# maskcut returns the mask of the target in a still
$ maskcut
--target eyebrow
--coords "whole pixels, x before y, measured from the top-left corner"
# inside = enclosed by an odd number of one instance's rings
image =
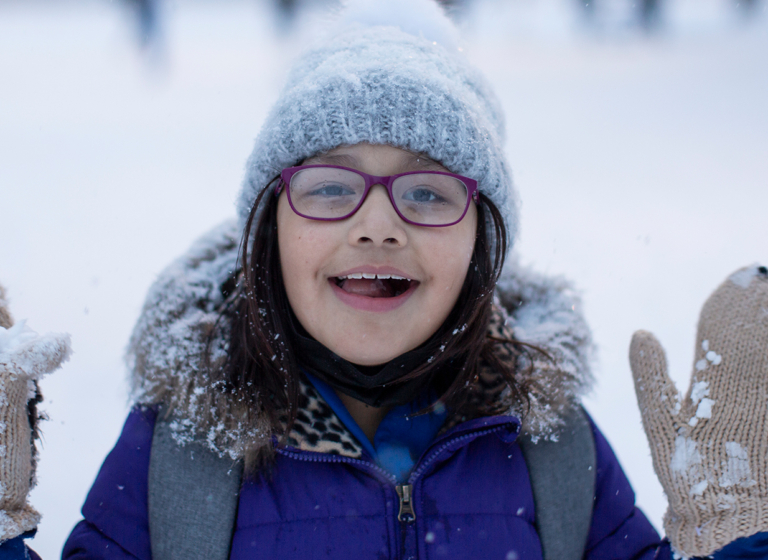
[[[408,163],[404,167],[409,170],[442,171],[448,171],[443,165],[432,159],[422,155],[413,154]]]
[[[448,170],[444,166],[428,157],[422,155],[410,154],[408,160],[402,167],[404,171],[415,171],[419,170],[430,171],[444,171]],[[344,167],[357,168],[358,162],[356,157],[346,154],[322,154],[307,160],[313,164],[321,164],[338,165]]]
[[[322,154],[308,159],[307,161],[313,164],[323,164],[338,165],[344,167],[354,168],[357,163],[357,159],[352,156],[345,154]]]

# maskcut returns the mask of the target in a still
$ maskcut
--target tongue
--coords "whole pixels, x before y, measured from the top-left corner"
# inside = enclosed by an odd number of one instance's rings
[[[340,287],[345,291],[353,294],[376,298],[387,297],[393,297],[395,294],[390,282],[378,279],[373,280],[369,279],[346,279],[341,283]]]

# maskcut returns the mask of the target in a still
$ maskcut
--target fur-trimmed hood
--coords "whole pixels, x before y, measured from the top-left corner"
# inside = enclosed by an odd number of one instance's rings
[[[227,346],[227,332],[219,313],[236,270],[241,233],[234,220],[219,226],[198,240],[185,255],[175,261],[162,273],[149,292],[142,312],[131,337],[127,353],[132,399],[136,404],[161,405],[173,416],[172,428],[180,444],[196,439],[206,441],[212,450],[238,458],[268,443],[275,430],[262,418],[256,418],[210,381],[205,354],[210,332],[215,332],[210,349],[213,367],[224,362]],[[529,408],[513,400],[494,372],[482,370],[474,392],[487,400],[487,411],[523,416],[523,429],[534,438],[556,438],[563,413],[576,404],[593,383],[590,367],[592,349],[591,335],[582,315],[578,296],[565,279],[544,277],[520,266],[510,258],[497,288],[497,303],[491,326],[492,334],[513,336],[518,340],[544,350],[548,356],[536,352],[517,358],[527,360],[520,374],[533,377],[532,389],[528,394]],[[324,406],[310,387],[302,386],[308,408]],[[356,450],[336,448],[329,451],[350,454]]]

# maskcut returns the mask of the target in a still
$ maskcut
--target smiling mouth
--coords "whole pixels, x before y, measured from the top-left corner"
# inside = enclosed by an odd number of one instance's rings
[[[344,292],[360,296],[375,298],[391,298],[399,296],[418,284],[418,281],[398,276],[385,274],[376,274],[356,273],[350,275],[331,278],[330,280]]]

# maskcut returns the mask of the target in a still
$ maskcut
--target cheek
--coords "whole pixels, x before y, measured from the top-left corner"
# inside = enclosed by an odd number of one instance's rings
[[[476,218],[470,215],[461,223],[459,227],[440,239],[439,250],[430,251],[435,270],[440,279],[440,284],[457,298],[467,274],[474,250],[476,239]]]
[[[446,309],[444,313],[446,317],[454,305],[464,284],[471,260],[473,249],[473,245],[469,243],[457,243],[451,245],[442,255],[441,259],[435,265],[437,291],[432,295],[442,299],[443,305]]]
[[[338,250],[339,234],[336,227],[332,224],[304,219],[294,213],[283,194],[278,203],[277,222],[278,244],[283,282],[289,303],[300,322],[309,332],[313,334],[313,325],[322,323],[322,319],[327,313],[327,301],[324,297],[328,288],[324,273],[328,264],[332,261]]]
[[[475,244],[474,221],[459,230],[450,232],[450,235],[440,235],[430,240],[426,241],[423,245],[422,257],[427,264],[430,275],[431,288],[425,294],[428,300],[429,315],[433,318],[432,325],[440,324],[445,320],[456,303],[464,283],[473,254]]]
[[[312,248],[310,244],[312,237],[302,219],[293,213],[283,195],[278,203],[277,225],[278,235],[278,245],[283,281],[289,301],[294,309],[303,307],[303,300],[310,298],[312,294],[308,293],[315,268],[312,255],[317,255],[317,250]]]

